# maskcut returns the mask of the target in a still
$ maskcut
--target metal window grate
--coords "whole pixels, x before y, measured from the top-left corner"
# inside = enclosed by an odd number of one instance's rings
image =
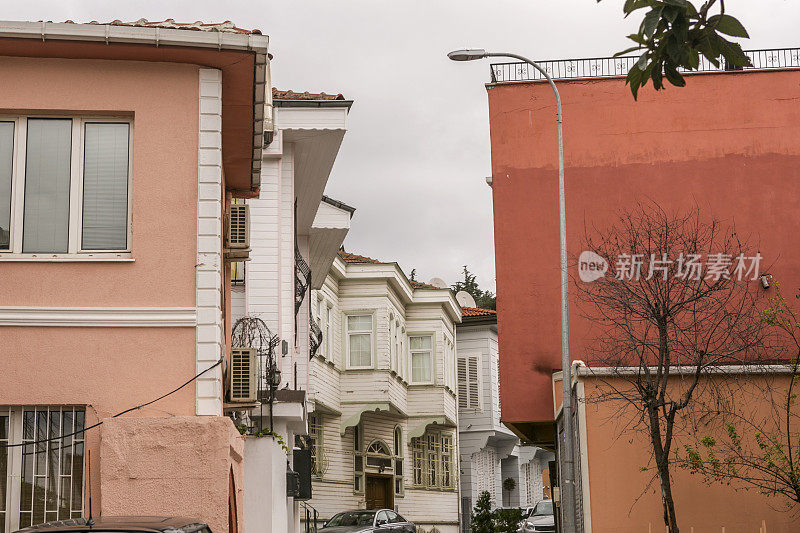
[[[456,473],[453,467],[453,436],[434,432],[428,432],[421,438],[412,438],[412,479],[414,485],[431,488],[453,489],[456,484]]]
[[[0,409],[0,444],[19,444],[32,443],[16,448],[3,448],[0,452],[0,531],[8,531],[50,521],[79,518],[83,515],[83,492],[85,440],[82,430],[85,426],[85,413],[82,408],[61,406],[37,406],[33,407],[15,407]],[[76,431],[80,433],[46,442],[39,442],[61,435],[68,435]],[[11,494],[18,494],[18,500],[11,502]],[[12,509],[16,510],[18,505],[19,514],[12,514]]]
[[[639,56],[624,56],[578,59],[549,60],[537,62],[554,79],[596,78],[626,76],[629,69],[638,62]],[[745,51],[753,66],[749,67],[735,67],[728,65],[721,58],[720,65],[716,66],[705,58],[701,56],[697,72],[720,72],[734,70],[764,70],[786,68],[800,68],[800,48],[787,48],[785,49],[769,49]],[[544,80],[546,78],[536,69],[524,62],[492,63],[490,71],[491,83]]]

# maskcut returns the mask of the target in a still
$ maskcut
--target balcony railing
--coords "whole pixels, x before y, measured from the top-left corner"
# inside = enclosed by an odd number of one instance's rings
[[[595,78],[626,76],[629,70],[638,60],[640,56],[624,56],[618,57],[554,60],[538,62],[553,79]],[[745,51],[753,66],[744,68],[729,66],[721,59],[719,68],[705,58],[701,56],[698,72],[719,72],[729,70],[761,70],[791,68],[800,68],[800,48],[790,48],[786,49],[770,49]],[[542,80],[546,78],[537,70],[525,62],[509,62],[507,63],[492,63],[491,68],[491,83],[499,83]]]

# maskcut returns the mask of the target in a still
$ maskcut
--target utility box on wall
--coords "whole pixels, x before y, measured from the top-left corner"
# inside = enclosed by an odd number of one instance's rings
[[[311,480],[312,458],[310,449],[299,449],[295,448],[292,453],[293,457],[293,470],[299,477],[298,495],[294,499],[301,500],[308,500],[312,498],[312,485]]]

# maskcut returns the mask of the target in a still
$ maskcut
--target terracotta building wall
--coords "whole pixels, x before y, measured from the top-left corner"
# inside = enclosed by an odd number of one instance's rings
[[[635,103],[622,79],[571,80],[557,83],[564,105],[567,229],[572,279],[578,273],[574,264],[586,227],[608,225],[621,208],[632,207],[636,201],[653,201],[670,210],[697,207],[703,216],[712,216],[730,223],[760,251],[773,276],[787,287],[800,284],[800,256],[795,229],[800,223],[800,71],[788,71],[722,73],[690,75],[687,87],[655,93],[648,87]],[[561,367],[556,128],[554,98],[549,86],[538,82],[492,86],[488,88],[491,140],[501,368],[500,379],[503,421],[510,423],[553,420],[552,370]],[[584,359],[584,348],[592,337],[588,324],[582,320],[571,290],[571,334],[573,359]]]

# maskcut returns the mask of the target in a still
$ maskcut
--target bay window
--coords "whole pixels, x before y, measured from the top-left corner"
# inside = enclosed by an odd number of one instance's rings
[[[365,368],[370,368],[373,366],[372,359],[372,345],[373,319],[372,314],[347,315],[347,341],[348,367],[352,369]]]
[[[411,363],[412,369],[411,382],[415,384],[425,384],[433,382],[432,339],[432,335],[426,335],[422,336],[409,336],[409,342],[411,357]]]
[[[125,252],[129,250],[129,197],[131,125],[129,121],[86,118],[17,117],[0,120],[0,252],[31,255],[88,254]]]

